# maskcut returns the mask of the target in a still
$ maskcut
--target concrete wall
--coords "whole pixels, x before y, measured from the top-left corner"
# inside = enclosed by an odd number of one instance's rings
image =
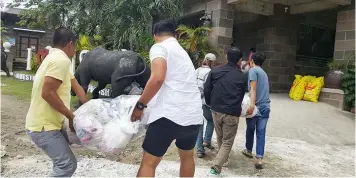
[[[334,58],[335,60],[344,61],[348,59],[352,54],[355,54],[355,9],[350,9],[352,10],[343,10],[339,11],[337,18],[336,30],[335,45]]]

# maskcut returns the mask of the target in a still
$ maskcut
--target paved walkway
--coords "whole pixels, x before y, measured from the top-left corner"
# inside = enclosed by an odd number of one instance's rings
[[[283,94],[271,94],[272,103],[271,116],[267,126],[266,151],[264,160],[265,164],[265,168],[261,171],[256,171],[253,166],[254,160],[246,158],[240,153],[244,146],[245,119],[241,119],[239,125],[238,132],[232,152],[230,156],[229,166],[223,169],[223,176],[259,176],[268,177],[323,176],[339,177],[344,176],[355,176],[355,120],[354,115],[340,111],[331,106],[324,103],[313,103],[301,101],[293,101]],[[110,161],[105,159],[87,158],[79,158],[79,166],[75,176],[134,176],[139,165],[131,165]],[[50,171],[51,165],[50,160],[42,155],[35,155],[19,160],[10,160],[7,164],[7,168],[11,170],[3,176],[40,176],[45,175]],[[179,167],[177,155],[170,158],[164,157],[171,161],[164,161],[159,167],[156,174],[163,177],[174,176],[178,176]],[[209,168],[212,164],[214,151],[210,151],[206,159],[196,159],[197,168],[196,171],[196,176],[209,176]],[[176,149],[173,145],[169,154],[176,155]]]
[[[320,103],[315,103],[303,101],[296,101],[289,99],[286,94],[271,94],[271,114],[269,122],[268,120],[267,133],[268,137],[282,138],[305,141],[310,143],[317,144],[348,145],[355,145],[355,116],[354,114],[341,111],[325,103],[319,102]],[[245,123],[243,118],[240,123],[239,133],[242,134],[245,129]]]

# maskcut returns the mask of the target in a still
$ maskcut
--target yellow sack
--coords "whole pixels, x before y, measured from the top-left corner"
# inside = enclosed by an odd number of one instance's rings
[[[302,77],[301,75],[295,75],[295,79],[290,90],[289,95],[290,98],[293,99],[293,95],[296,87],[299,83]]]
[[[318,77],[320,78],[315,78],[309,81],[309,82],[306,87],[305,94],[304,92],[303,100],[308,101],[314,102],[318,102],[319,95],[321,90],[324,85],[324,77]]]
[[[300,77],[299,81],[296,81],[296,86],[295,84],[293,91],[292,89],[291,98],[294,100],[302,100],[302,99],[304,95],[305,89],[306,84],[307,86],[307,81],[311,80],[312,76],[305,76],[301,78]],[[296,77],[297,79],[297,76]],[[299,79],[299,76],[298,77]]]

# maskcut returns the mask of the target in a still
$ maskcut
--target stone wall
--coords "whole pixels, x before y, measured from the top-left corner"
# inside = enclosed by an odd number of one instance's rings
[[[227,4],[227,0],[215,0],[207,2],[207,10],[208,12],[212,12],[212,34],[209,39],[211,45],[217,47],[217,48],[225,51],[231,46],[232,42],[233,25],[234,13],[234,7],[230,5]]]
[[[271,92],[284,92],[289,90],[294,78],[295,57],[297,40],[296,39],[297,31],[296,24],[292,16],[276,17],[278,16],[259,16],[256,21],[241,23],[234,26],[234,44],[240,48],[247,56],[251,47],[255,47],[257,51],[265,54],[267,58],[262,67],[267,73],[269,76],[270,88]]]
[[[334,58],[335,60],[344,61],[348,59],[352,54],[355,54],[355,9],[350,9],[352,10],[345,10],[339,11],[337,19],[336,31],[335,44]]]

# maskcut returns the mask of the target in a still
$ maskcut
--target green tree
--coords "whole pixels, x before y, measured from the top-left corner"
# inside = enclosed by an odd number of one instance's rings
[[[206,54],[210,52],[214,53],[217,55],[220,53],[208,44],[208,38],[212,30],[208,27],[201,26],[203,27],[192,28],[184,25],[180,25],[177,29],[178,35],[179,33],[178,39],[183,48],[187,51],[193,61],[194,65],[197,67],[201,59],[203,59]]]
[[[7,36],[6,36],[2,34],[7,33],[8,28],[4,26],[4,23],[1,19],[1,39],[2,43],[6,41],[7,41]]]
[[[68,25],[67,22],[71,13],[69,13],[72,8],[73,10],[73,5],[72,0],[29,0],[25,5],[28,9],[24,10],[19,16],[20,18],[19,25],[34,29],[35,28],[44,28],[53,30],[58,27]],[[9,6],[16,7],[20,5],[18,2]]]
[[[153,21],[154,17],[160,17],[167,19],[178,17],[181,13],[184,0],[104,0],[106,1],[98,0],[29,0],[26,7],[37,6],[37,8],[32,8],[23,12],[20,16],[21,20],[19,24],[33,28],[47,28],[54,29],[63,25],[68,26],[78,34],[85,34],[91,36],[100,35],[102,41],[116,49],[122,47],[128,43],[132,50],[137,49],[142,38],[144,38],[148,32],[148,24]]]

